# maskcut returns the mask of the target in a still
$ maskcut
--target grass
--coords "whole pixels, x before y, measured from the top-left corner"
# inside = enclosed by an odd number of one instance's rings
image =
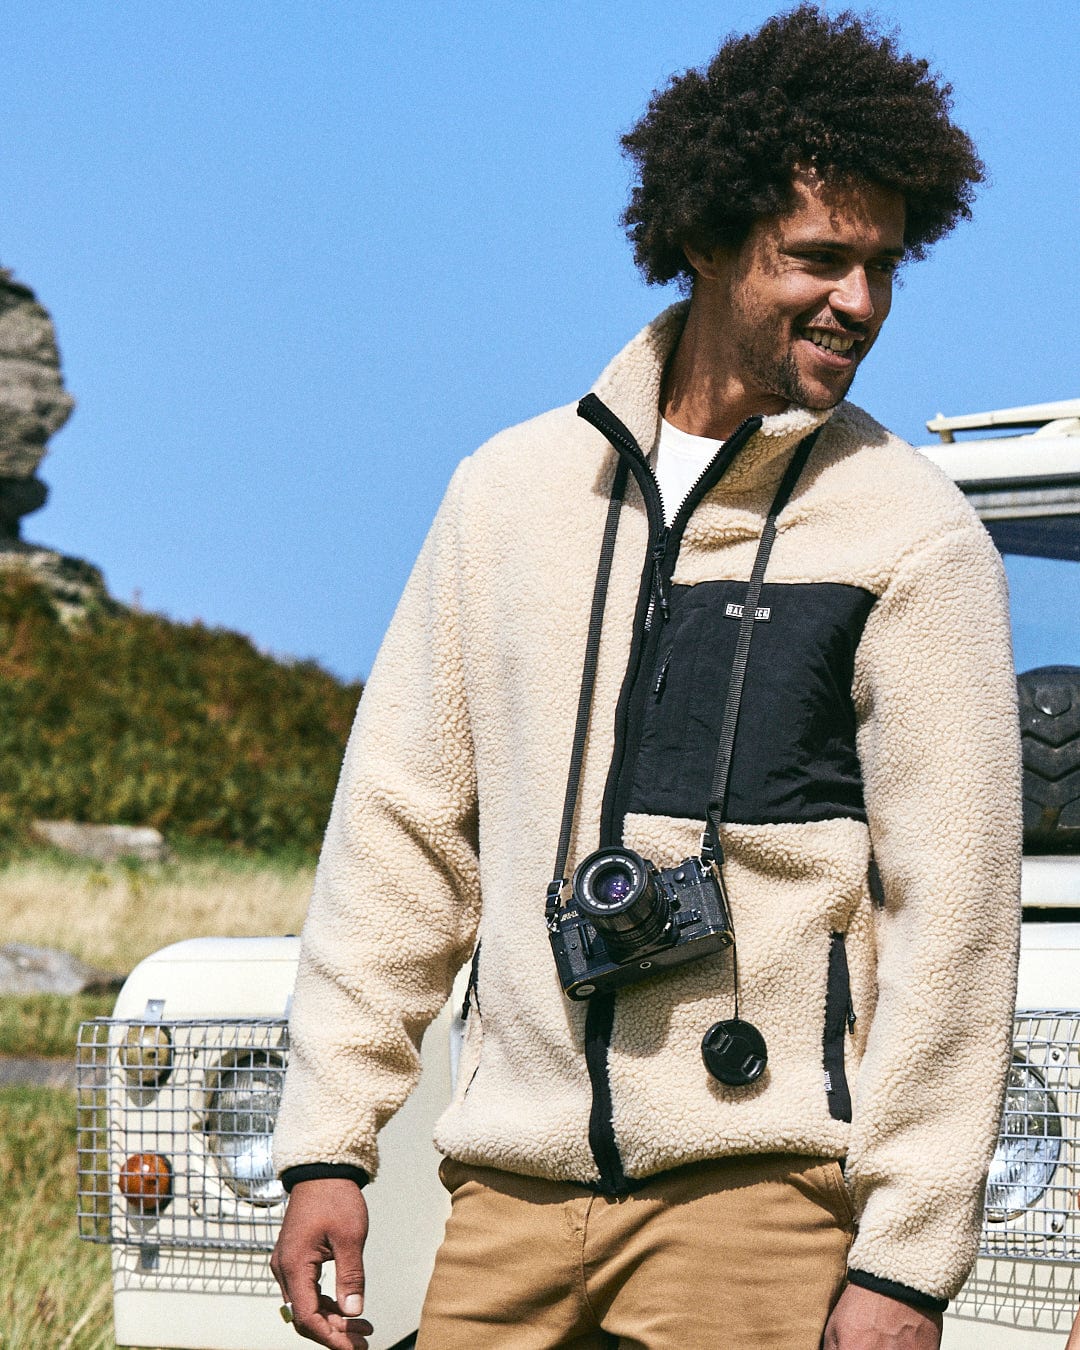
[[[73,1056],[78,1024],[85,1019],[110,1016],[115,1000],[115,994],[79,994],[72,997],[50,994],[5,996],[0,998],[0,1055],[69,1059]]]
[[[19,941],[41,946],[58,946],[105,971],[126,974],[143,958],[171,942],[194,936],[263,936],[298,932],[305,912],[314,872],[313,863],[298,856],[279,858],[203,850],[183,853],[174,861],[162,864],[120,863],[100,866],[41,852],[14,858],[0,869],[0,930],[6,942]]]
[[[7,1350],[112,1350],[110,1248],[81,1242],[76,1235],[74,1219],[76,1182],[74,1100],[72,1094],[60,1090],[22,1087],[0,1090],[0,1208],[0,1347]]]

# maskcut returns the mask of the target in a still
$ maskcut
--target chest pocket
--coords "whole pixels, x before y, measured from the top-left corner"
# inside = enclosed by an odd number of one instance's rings
[[[741,823],[787,823],[842,817],[865,819],[861,776],[855,748],[855,718],[851,695],[855,651],[875,596],[861,588],[834,583],[764,584],[751,649],[732,764],[725,819]],[[712,777],[746,583],[720,581],[671,588],[670,617],[658,642],[637,736],[629,811],[702,819]]]

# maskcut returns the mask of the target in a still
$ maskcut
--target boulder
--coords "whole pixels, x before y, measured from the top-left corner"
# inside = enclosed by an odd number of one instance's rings
[[[72,623],[82,619],[90,608],[107,613],[118,613],[124,607],[109,595],[101,571],[90,562],[45,548],[32,546],[18,539],[5,541],[0,536],[0,573],[14,573],[42,586],[46,590],[62,621]]]
[[[30,1086],[72,1090],[77,1086],[75,1064],[64,1060],[56,1060],[37,1057],[16,1057],[0,1056],[0,1088]],[[104,1081],[99,1086],[105,1086]]]
[[[21,943],[0,944],[0,995],[51,994],[72,995],[84,992],[103,992],[120,988],[122,977],[90,966],[65,952]]]
[[[36,820],[31,823],[31,833],[42,842],[76,856],[102,862],[113,862],[123,857],[132,857],[141,861],[158,862],[166,860],[169,855],[165,840],[159,831],[151,827],[85,824],[69,821],[52,821]]]

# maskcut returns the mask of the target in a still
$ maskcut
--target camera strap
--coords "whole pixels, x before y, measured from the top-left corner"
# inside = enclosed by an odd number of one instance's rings
[[[726,800],[734,745],[750,649],[761,590],[768,561],[776,535],[776,520],[786,505],[805,466],[819,434],[819,427],[800,442],[785,471],[768,512],[759,542],[744,600],[733,660],[710,793],[706,811],[706,826],[703,834],[701,856],[719,870],[724,860],[720,831]]]
[[[593,594],[573,741],[553,880],[547,888],[545,915],[549,927],[556,923],[555,914],[565,879],[565,869],[576,806],[596,673],[603,619],[621,508],[628,477],[628,461],[619,457],[612,486]]]
[[[785,507],[817,439],[817,429],[799,444],[786,470],[768,512],[746,592],[729,685],[702,842],[702,860],[715,866],[718,876],[723,860],[719,831],[726,796],[732,754],[756,610],[768,559],[776,534],[776,518]],[[628,475],[628,462],[620,457],[613,482],[593,594],[573,742],[553,878],[547,889],[545,915],[549,928],[557,923],[555,915],[566,880],[565,869],[576,806],[596,673],[601,632],[620,513]]]
[[[776,534],[776,519],[786,505],[803,470],[819,434],[820,427],[799,443],[784,473],[765,520],[746,591],[729,682],[700,851],[701,859],[711,868],[724,899],[731,923],[733,974],[733,1019],[716,1023],[707,1033],[702,1047],[705,1062],[715,1077],[731,1086],[743,1086],[760,1076],[767,1061],[767,1048],[759,1030],[740,1018],[738,948],[722,871],[724,859],[720,831],[726,800],[733,750],[751,642],[763,580]]]

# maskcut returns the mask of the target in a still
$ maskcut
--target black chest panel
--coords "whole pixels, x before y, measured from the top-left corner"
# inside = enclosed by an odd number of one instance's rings
[[[855,719],[851,691],[856,649],[875,596],[862,588],[837,583],[765,584],[761,592],[740,712],[724,819],[739,823],[788,823],[843,817],[865,820],[861,775],[855,747]],[[746,582],[719,581],[671,587],[669,617],[660,636],[643,712],[628,812],[703,818],[712,778]]]

